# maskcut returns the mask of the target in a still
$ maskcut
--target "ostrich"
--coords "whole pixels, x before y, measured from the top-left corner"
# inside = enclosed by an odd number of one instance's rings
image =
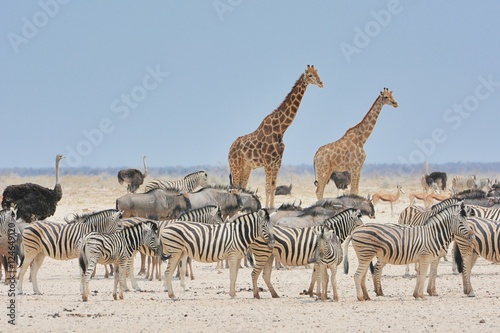
[[[3,192],[2,208],[6,209],[12,207],[17,207],[17,217],[29,223],[35,220],[43,220],[55,214],[57,203],[62,199],[62,189],[59,183],[59,162],[65,156],[61,155],[56,155],[56,180],[54,189],[50,189],[33,183],[27,183],[16,185],[11,185],[5,188]]]
[[[144,173],[137,169],[124,169],[119,171],[117,176],[119,184],[122,185],[124,182],[128,184],[127,187],[127,192],[131,193],[135,193],[139,186],[143,184],[144,180],[147,176],[147,171],[146,160],[147,156],[144,156],[143,159],[144,169]]]

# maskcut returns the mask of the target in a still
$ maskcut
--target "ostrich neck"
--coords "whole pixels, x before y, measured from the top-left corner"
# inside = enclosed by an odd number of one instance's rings
[[[56,176],[56,183],[55,181],[56,187],[59,183],[59,165],[60,161],[58,158],[56,161],[56,173],[55,178]]]
[[[148,176],[147,175],[147,171],[146,158],[143,159],[144,169],[144,177]]]

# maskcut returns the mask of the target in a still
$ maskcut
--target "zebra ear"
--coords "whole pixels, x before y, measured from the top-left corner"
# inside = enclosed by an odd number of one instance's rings
[[[324,237],[328,239],[331,239],[333,232],[333,230],[329,229],[327,229],[324,233]]]
[[[149,224],[151,225],[150,226],[153,231],[153,232],[158,233],[158,229],[159,231],[157,223],[153,221],[150,222],[154,222]]]

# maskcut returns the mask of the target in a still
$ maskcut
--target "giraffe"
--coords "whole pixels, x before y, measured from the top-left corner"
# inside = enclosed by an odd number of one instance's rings
[[[285,146],[283,142],[283,136],[286,130],[292,123],[296,115],[308,84],[313,84],[322,88],[323,84],[314,66],[308,66],[306,70],[299,78],[288,95],[278,108],[264,118],[259,127],[254,132],[239,137],[234,141],[229,150],[228,159],[230,170],[230,183],[232,187],[246,188],[251,172],[254,168],[264,167],[266,182],[265,191],[266,199],[265,208],[273,208],[277,177],[281,164]]]
[[[351,171],[351,194],[358,194],[361,171],[366,157],[364,149],[364,145],[372,132],[382,108],[386,104],[397,108],[398,104],[394,99],[391,92],[386,88],[383,89],[361,122],[346,131],[343,137],[336,141],[319,147],[314,157],[314,161],[316,193],[318,200],[323,198],[325,186],[328,183],[333,172]]]

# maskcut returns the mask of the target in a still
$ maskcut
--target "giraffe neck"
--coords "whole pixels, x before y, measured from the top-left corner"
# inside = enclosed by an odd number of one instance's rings
[[[363,146],[371,134],[373,130],[379,115],[383,106],[382,96],[379,96],[375,101],[370,109],[361,122],[357,124],[354,128],[357,134],[359,140]]]
[[[304,74],[302,74],[297,81],[290,92],[280,106],[267,116],[262,123],[263,125],[269,121],[273,124],[273,132],[279,134],[283,134],[293,121],[296,115],[305,92],[308,84],[305,80]]]

